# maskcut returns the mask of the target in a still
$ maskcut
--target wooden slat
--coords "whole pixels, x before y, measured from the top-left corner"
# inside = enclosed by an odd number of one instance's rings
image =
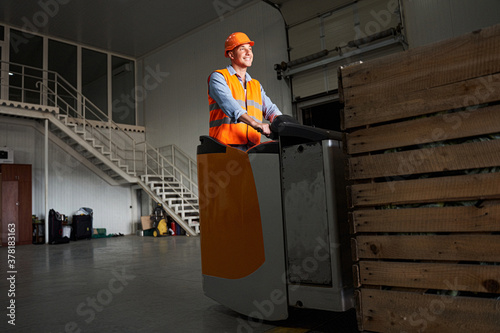
[[[393,153],[353,157],[349,158],[348,163],[349,179],[359,179],[400,176],[428,173],[493,167],[500,166],[500,139],[490,141],[476,142],[430,148],[425,148]]]
[[[347,144],[347,153],[351,155],[356,154],[384,150],[392,148],[409,146],[453,139],[470,137],[496,133],[500,133],[500,105],[496,105],[483,108],[453,113],[449,113],[436,116],[417,119],[398,123],[379,126],[358,130],[346,135],[345,141]],[[378,112],[366,112],[370,115],[373,115],[378,118],[381,114]],[[500,98],[500,87],[498,87],[498,93],[497,98]]]
[[[362,325],[363,319],[363,310],[361,298],[361,291],[359,290],[354,290],[354,294],[356,311],[356,318],[358,325],[358,329],[360,332],[363,331]]]
[[[351,215],[353,228],[354,233],[369,232],[495,232],[500,231],[500,205],[484,206],[477,207],[473,206],[417,208],[395,209],[360,210],[354,211]]]
[[[412,91],[418,91],[500,72],[500,24],[477,32],[471,33],[455,38],[410,50],[404,52],[346,67],[341,70],[345,101],[348,103],[349,99],[370,94],[378,95],[381,101],[396,93],[402,94]]]
[[[346,98],[345,103],[346,112],[345,116],[348,121],[354,121],[349,128],[363,125],[397,119],[405,118],[453,109],[469,107],[490,102],[498,101],[498,93],[500,82],[499,74],[497,70],[496,72],[487,73],[482,76],[471,78],[440,86],[433,87],[429,86],[422,90],[405,92],[400,91],[386,96],[381,96],[375,92],[367,91],[365,95],[360,95],[356,97]],[[367,112],[375,112],[377,116],[365,114],[360,115],[358,110],[364,110]],[[350,119],[357,116],[363,116],[359,119]]]
[[[469,235],[453,234],[455,235],[414,235],[368,236],[360,235],[356,237],[357,247],[357,257],[361,259],[394,259],[417,260],[440,260],[463,261],[496,262],[500,262],[500,235],[473,234]]]
[[[383,99],[377,94],[370,94],[359,96],[359,102],[353,99],[346,101],[343,113],[343,120],[344,128],[349,128],[423,115],[453,109],[475,106],[481,104],[498,101],[500,88],[500,77],[498,73],[493,75],[477,78],[415,92],[403,93],[399,92],[390,96],[391,100]]]
[[[360,261],[359,266],[360,283],[364,285],[374,285],[400,287],[433,289],[442,290],[453,290],[488,293],[500,293],[500,266],[490,265],[475,265],[453,264],[427,263],[409,263],[393,262],[371,261]]]
[[[500,198],[500,173],[489,173],[485,174],[480,174],[423,179],[394,181],[382,183],[357,184],[350,186],[350,206],[355,207],[372,206],[392,204],[396,205],[401,204],[422,203],[452,201],[462,201],[484,199],[493,199]]]
[[[408,332],[433,332],[446,333],[469,332],[499,332],[500,320],[498,304],[498,300],[492,299],[483,299],[463,297],[455,297],[431,295],[421,295],[416,293],[387,291],[372,289],[362,289],[360,293],[363,318],[359,325],[362,330],[377,332],[397,333]]]

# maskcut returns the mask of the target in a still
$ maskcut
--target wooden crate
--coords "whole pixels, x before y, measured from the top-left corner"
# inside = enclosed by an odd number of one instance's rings
[[[357,289],[358,325],[361,331],[384,332],[500,332],[500,24],[456,38],[363,63],[358,63],[339,69],[339,91],[344,108],[342,116],[345,149],[348,156],[348,176],[352,184],[348,189],[355,283]]]

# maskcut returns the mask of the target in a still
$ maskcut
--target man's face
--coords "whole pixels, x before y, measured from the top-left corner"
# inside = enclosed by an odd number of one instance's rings
[[[228,52],[228,54],[233,64],[237,66],[247,68],[245,67],[249,67],[252,65],[253,57],[252,47],[248,44],[243,44],[239,46]]]

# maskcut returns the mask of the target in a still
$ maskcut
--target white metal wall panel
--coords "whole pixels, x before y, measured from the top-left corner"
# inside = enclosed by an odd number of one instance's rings
[[[321,45],[319,38],[320,33],[318,24],[315,19],[304,23],[291,28],[288,30],[289,34],[290,54],[290,60],[294,60],[299,58],[304,57],[322,50]],[[285,57],[283,60],[284,61],[288,60]]]
[[[326,45],[326,49],[331,50],[336,47],[346,45],[350,41],[357,38],[354,28],[353,12],[352,9],[347,9],[332,13],[330,16],[324,18],[323,22],[324,26]]]
[[[326,68],[319,68],[309,71],[300,74],[294,77],[293,82],[293,92],[295,98],[306,97],[310,96],[315,95],[321,92],[329,92],[333,91],[338,88],[337,67],[330,66]]]
[[[363,0],[355,3],[347,1],[341,3],[347,6],[332,12],[319,12],[316,16],[298,23],[288,30],[290,43],[290,57],[292,61],[321,51],[326,49],[330,52],[328,56],[335,56],[339,53],[334,48],[345,46],[350,41],[381,32],[390,28],[396,28],[400,21],[398,0]],[[385,48],[372,54],[364,54],[342,60],[321,69],[315,69],[293,75],[293,91],[294,97],[305,97],[331,91],[338,88],[337,71],[338,66],[362,59],[374,58],[372,56],[380,56],[403,50],[402,46]],[[283,7],[288,9],[286,17],[290,17],[291,5],[292,1],[283,3]],[[298,17],[301,7],[295,7],[297,14],[293,16],[295,20],[299,21]],[[349,48],[342,48],[342,52],[346,52],[356,50]],[[332,9],[323,5],[323,11]]]
[[[354,6],[355,10],[354,15],[357,16],[356,20],[359,20],[359,27],[355,27],[355,38],[362,38],[385,30],[391,28],[395,28],[400,23],[399,4],[397,0],[367,0],[363,1],[360,1]]]
[[[421,0],[417,1],[411,0],[403,0],[404,14],[408,40],[411,48],[420,46],[461,35],[482,28],[494,25],[500,23],[500,1],[496,0],[484,0],[480,1],[460,0]]]
[[[280,9],[286,21],[287,25],[292,26],[311,18],[316,17],[320,14],[340,8],[348,4],[355,2],[354,0],[337,0],[333,1],[317,0],[310,0],[306,3],[302,0],[274,0],[273,3],[280,5]]]
[[[284,80],[278,82],[273,65],[287,58],[287,49],[284,23],[279,11],[261,1],[241,9],[237,8],[201,30],[194,32],[150,55],[143,59],[144,73],[148,74],[148,69],[159,69],[164,75],[161,82],[147,91],[147,96],[144,100],[145,120],[148,142],[158,147],[174,144],[193,158],[196,158],[196,149],[201,135],[208,135],[208,124],[209,116],[207,94],[207,79],[212,71],[226,66],[229,62],[224,56],[224,41],[232,32],[239,31],[245,32],[254,42],[254,62],[248,73],[260,81],[269,97],[284,113],[292,114],[290,92]]]

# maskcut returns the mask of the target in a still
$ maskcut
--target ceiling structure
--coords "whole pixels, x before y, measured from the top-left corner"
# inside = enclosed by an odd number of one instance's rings
[[[354,2],[350,0],[309,0],[306,7],[300,0],[189,0],[176,1],[156,0],[47,0],[35,1],[1,0],[0,5],[0,22],[24,30],[76,42],[122,55],[137,58],[143,56],[191,31],[195,30],[251,3],[263,1],[280,9],[287,25],[292,25],[337,7]]]
[[[1,0],[0,5],[0,22],[29,31],[47,35],[65,40],[73,41],[89,46],[110,51],[114,53],[136,58],[144,55],[176,39],[183,35],[246,5],[255,0],[201,0],[185,0],[179,1],[157,0],[47,0],[35,1]]]

